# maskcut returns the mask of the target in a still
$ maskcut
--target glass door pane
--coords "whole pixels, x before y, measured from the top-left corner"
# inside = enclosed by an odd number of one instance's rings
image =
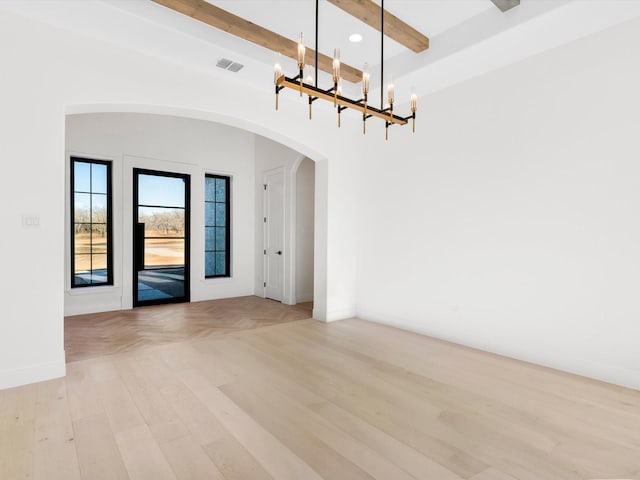
[[[134,169],[134,306],[189,301],[189,175]]]

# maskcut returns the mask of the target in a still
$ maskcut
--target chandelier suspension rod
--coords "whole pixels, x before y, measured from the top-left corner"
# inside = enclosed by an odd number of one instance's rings
[[[316,7],[315,30],[315,87],[318,88],[318,33],[319,27],[318,29],[319,21],[319,0],[316,0]]]
[[[380,91],[380,110],[384,110],[384,0],[381,0],[381,60]]]

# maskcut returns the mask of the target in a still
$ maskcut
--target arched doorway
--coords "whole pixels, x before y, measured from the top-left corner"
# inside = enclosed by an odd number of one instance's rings
[[[72,105],[67,108],[67,115],[97,114],[110,113],[124,113],[145,114],[178,117],[188,119],[205,121],[236,128],[249,133],[256,133],[275,142],[285,145],[290,148],[301,149],[304,157],[314,162],[314,167],[326,168],[326,159],[319,153],[298,144],[294,141],[274,132],[269,131],[262,126],[252,124],[240,119],[235,119],[209,112],[194,111],[180,108],[146,105]],[[314,318],[324,321],[326,314],[326,292],[326,283],[327,279],[326,270],[326,237],[314,238],[313,247],[313,263],[315,267],[313,271],[313,284],[320,293],[315,295]],[[320,212],[320,218],[324,218],[326,223],[327,197],[327,175],[321,175],[315,181],[314,187],[315,193],[315,213]]]

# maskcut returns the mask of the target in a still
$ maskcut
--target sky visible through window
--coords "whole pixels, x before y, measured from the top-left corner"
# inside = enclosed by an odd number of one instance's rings
[[[74,177],[75,207],[76,211],[84,211],[88,213],[92,207],[94,211],[100,209],[106,210],[107,176],[107,169],[106,165],[100,164],[95,164],[79,161],[74,161]]]
[[[184,179],[180,178],[141,174],[139,177],[138,190],[138,203],[141,205],[149,205],[169,207],[176,207],[185,208],[185,183]]]
[[[107,169],[106,165],[100,164],[93,164],[80,161],[76,161],[74,164],[74,190],[77,192],[107,193]]]

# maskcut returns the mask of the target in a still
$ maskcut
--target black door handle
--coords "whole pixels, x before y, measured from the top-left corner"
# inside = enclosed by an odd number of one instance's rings
[[[282,251],[280,250],[276,252],[278,255],[282,255]]]

